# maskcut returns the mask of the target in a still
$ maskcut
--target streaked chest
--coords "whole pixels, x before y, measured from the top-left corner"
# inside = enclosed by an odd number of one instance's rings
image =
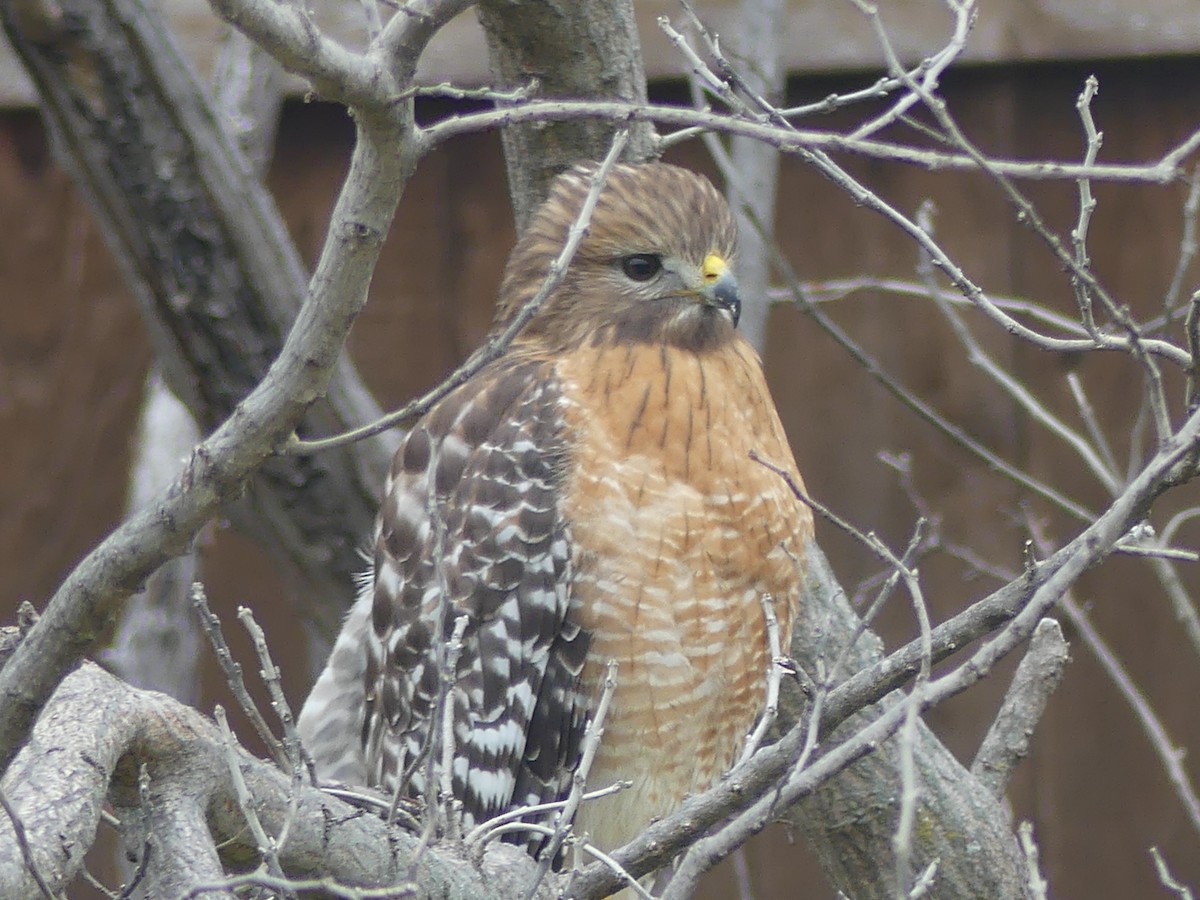
[[[749,458],[752,450],[799,477],[754,350],[739,340],[719,352],[699,354],[663,346],[638,345],[586,348],[566,356],[556,364],[567,406],[573,462],[564,494],[564,512],[575,542],[579,595],[587,603],[580,617],[584,627],[618,623],[623,630],[666,638],[669,630],[700,653],[720,630],[739,632],[762,620],[759,598],[763,592],[777,596],[785,626],[798,596],[798,560],[812,523],[809,513],[777,474]]]
[[[584,689],[593,695],[606,660],[618,662],[617,691],[592,779],[597,786],[622,777],[635,781],[633,790],[589,812],[594,827],[614,846],[627,836],[613,822],[667,812],[682,794],[706,787],[727,768],[760,707],[769,660],[761,597],[770,593],[787,642],[799,597],[804,546],[811,529],[811,515],[777,474],[749,458],[752,450],[799,477],[756,357],[740,340],[725,352],[702,355],[654,346],[588,348],[556,363],[567,407],[572,463],[562,502],[575,549],[572,614],[592,636],[591,654],[584,671]]]

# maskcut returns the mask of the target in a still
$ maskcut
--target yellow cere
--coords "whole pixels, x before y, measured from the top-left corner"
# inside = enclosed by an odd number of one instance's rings
[[[702,273],[705,281],[710,283],[720,278],[727,271],[728,266],[725,260],[719,255],[715,253],[709,253],[706,257],[702,265]]]

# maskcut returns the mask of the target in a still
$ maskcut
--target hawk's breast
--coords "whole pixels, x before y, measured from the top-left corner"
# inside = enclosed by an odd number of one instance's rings
[[[800,567],[812,517],[779,476],[749,458],[752,450],[799,477],[754,351],[740,337],[714,352],[700,353],[659,345],[629,344],[584,347],[555,363],[566,401],[571,463],[562,502],[573,540],[572,613],[593,638],[583,681],[594,696],[608,659],[618,661],[617,688],[588,786],[601,787],[620,779],[633,779],[633,789],[583,807],[580,824],[603,847],[612,849],[637,834],[651,818],[668,813],[684,795],[705,789],[728,769],[763,703],[769,654],[762,603],[763,594],[773,596],[786,645],[801,584]]]

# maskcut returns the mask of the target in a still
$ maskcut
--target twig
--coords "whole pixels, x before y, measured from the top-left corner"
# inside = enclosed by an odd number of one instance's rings
[[[1143,395],[1139,402],[1137,411],[1132,424],[1129,429],[1127,457],[1126,482],[1137,472],[1147,451],[1146,433],[1151,415],[1149,398]]]
[[[1185,636],[1195,654],[1200,657],[1200,616],[1189,590],[1170,559],[1151,557],[1148,562],[1168,599],[1173,614],[1182,627]],[[1200,510],[1185,510],[1172,518],[1164,529],[1157,544],[1166,546],[1170,542],[1179,525],[1193,514],[1200,513]]]
[[[1192,900],[1193,895],[1189,888],[1177,881],[1171,873],[1164,858],[1157,847],[1149,847],[1149,852],[1154,862],[1156,872],[1160,882],[1164,887],[1173,892],[1182,900]]]
[[[1189,411],[1195,410],[1200,403],[1200,290],[1192,294],[1185,320],[1185,332],[1190,360],[1188,367],[1188,378],[1186,398],[1187,407]]]
[[[927,59],[913,72],[906,72],[897,63],[890,74],[908,89],[889,110],[861,126],[850,136],[854,139],[863,139],[887,127],[899,119],[921,99],[921,94],[911,86],[918,83],[917,76],[921,76],[919,83],[926,92],[935,90],[942,72],[963,53],[973,20],[974,0],[969,0],[950,6],[957,12],[954,29],[946,46],[934,56]],[[881,46],[888,52],[890,46],[876,7],[859,0],[850,0],[868,19],[879,38],[882,34]]]
[[[671,106],[615,101],[535,100],[502,109],[453,115],[428,126],[420,133],[423,154],[457,136],[533,122],[594,120],[618,123],[651,122],[675,128],[698,128],[724,134],[748,136],[770,144],[791,155],[803,156],[817,150],[842,152],[941,171],[979,171],[979,162],[969,154],[935,151],[879,140],[851,140],[847,136],[828,131],[795,129],[714,112]],[[1159,160],[1146,164],[1097,164],[1090,168],[1074,162],[1047,161],[1025,162],[984,157],[990,169],[1016,179],[1039,181],[1074,180],[1085,175],[1095,181],[1164,185],[1178,179],[1178,165],[1200,149],[1200,129]]]
[[[1099,455],[1103,469],[1115,475],[1121,471],[1115,456],[1084,390],[1082,383],[1077,373],[1073,371],[1067,373],[1066,380],[1091,441],[1091,444]]]
[[[1180,548],[1132,543],[1124,541],[1114,546],[1114,552],[1127,555],[1182,562],[1200,562],[1200,552]]]
[[[935,883],[939,867],[939,859],[933,859],[915,881],[911,890],[907,894],[908,900],[916,900],[927,895]]]
[[[1065,592],[1060,602],[1061,607],[1086,644],[1133,711],[1157,755],[1194,832],[1200,838],[1200,801],[1182,764],[1183,751],[1174,746],[1163,724],[1141,691],[1125,671],[1120,661],[1095,630],[1087,614],[1074,599],[1070,592]]]
[[[480,100],[501,103],[513,103],[529,100],[536,95],[540,87],[539,79],[533,78],[527,83],[509,90],[500,90],[494,87],[487,86],[472,88],[459,87],[449,82],[443,82],[436,85],[414,85],[396,95],[393,100],[398,101],[416,97],[431,97],[460,100]]]
[[[353,790],[336,785],[324,784],[319,787],[325,793],[343,800],[351,805],[364,810],[373,810],[381,819],[385,819],[392,808],[392,799],[382,794],[367,789]],[[414,833],[421,832],[421,823],[401,806],[395,810],[394,817],[404,829]]]
[[[1196,518],[1200,517],[1200,506],[1192,506],[1173,515],[1161,532],[1161,540],[1165,543],[1170,543],[1174,538],[1175,532],[1186,523]]]
[[[230,777],[236,793],[238,804],[257,846],[269,874],[276,878],[283,879],[284,875],[277,852],[278,848],[275,839],[267,834],[259,819],[253,799],[242,775],[237,749],[236,741],[230,729],[223,707],[217,705],[214,710],[214,716],[220,730]],[[283,892],[285,897],[295,900],[295,892],[285,888]]]
[[[264,633],[248,607],[239,607],[237,611],[238,619],[251,637],[260,661],[260,674],[271,698],[271,704],[284,730],[283,747],[287,757],[288,769],[292,778],[292,788],[289,795],[288,812],[275,840],[275,848],[278,853],[285,846],[298,809],[300,784],[306,771],[309,777],[309,783],[315,787],[318,783],[314,765],[303,745],[296,730],[291,711],[282,690],[279,669],[272,661]]]
[[[1047,894],[1048,884],[1041,874],[1039,863],[1039,851],[1034,838],[1032,822],[1022,821],[1018,828],[1019,841],[1025,858],[1027,869],[1027,881],[1033,900],[1047,900]]]
[[[971,774],[987,787],[995,797],[1001,798],[1016,766],[1027,754],[1031,737],[1044,711],[1046,704],[1061,680],[1069,658],[1068,647],[1058,623],[1052,619],[1043,619],[1037,626],[1030,640],[1029,648],[1018,667],[998,713],[982,742],[970,769]]]
[[[1085,176],[1077,179],[1080,200],[1077,224],[1071,234],[1076,264],[1079,270],[1090,270],[1091,263],[1087,250],[1087,235],[1090,222],[1096,203],[1091,191],[1091,180]],[[1075,105],[1083,125],[1087,141],[1084,164],[1093,166],[1104,137],[1096,128],[1091,112],[1090,104],[1098,89],[1098,81],[1094,75],[1089,75]],[[1097,333],[1092,306],[1092,299],[1087,285],[1078,276],[1073,276],[1072,280],[1083,325],[1091,336]]]
[[[511,809],[475,826],[465,837],[463,842],[473,856],[497,836],[499,827],[528,816],[562,809],[567,804],[567,799],[517,807]],[[584,802],[609,796],[632,786],[632,781],[619,781],[609,786],[584,793],[581,798]]]
[[[1189,590],[1170,559],[1157,557],[1150,553],[1149,564],[1168,599],[1173,614],[1182,627],[1185,636],[1195,654],[1200,657],[1200,615]],[[1181,523],[1200,510],[1185,510],[1171,519],[1163,530],[1157,545],[1164,546],[1168,544]]]
[[[274,876],[268,873],[257,871],[232,876],[215,883],[199,885],[192,888],[181,900],[194,900],[211,893],[235,891],[241,888],[259,887],[273,891],[290,893],[309,892],[319,892],[319,896],[327,895],[345,900],[393,900],[418,895],[418,889],[410,883],[391,887],[368,888],[341,884],[331,878],[311,879],[296,879]]]
[[[855,103],[886,97],[902,85],[902,80],[884,75],[867,88],[843,94],[832,93],[819,102],[779,109],[780,114],[789,119],[825,114]]]
[[[731,89],[728,83],[716,76],[698,55],[684,36],[674,29],[666,16],[660,16],[657,20],[657,25],[688,64],[692,75],[700,86],[718,98],[732,109],[739,109],[742,105]]]
[[[594,715],[586,727],[582,744],[580,761],[572,775],[571,788],[562,809],[555,818],[554,832],[547,845],[541,851],[538,870],[532,883],[524,894],[525,900],[530,900],[535,894],[572,828],[576,814],[585,792],[586,782],[604,734],[604,723],[617,684],[618,666],[616,660],[609,660],[606,665],[606,672],[601,694],[596,706]]]
[[[794,285],[771,289],[769,295],[773,303],[795,303],[798,295],[804,307],[838,301],[859,292],[879,291],[903,297],[926,298],[930,296],[928,287],[921,283],[900,279],[858,276],[815,282],[795,281]],[[988,295],[995,308],[1008,313],[1026,316],[1031,319],[1081,337],[1069,338],[1042,335],[1040,345],[1045,349],[1067,353],[1097,351],[1129,353],[1131,346],[1127,338],[1102,332],[1098,336],[1099,343],[1088,337],[1080,324],[1036,303],[1018,298]],[[1142,344],[1148,352],[1185,370],[1190,366],[1191,357],[1186,351],[1165,340],[1143,339]],[[960,292],[937,288],[936,296],[947,303],[979,309]]]
[[[463,640],[469,620],[468,615],[460,615],[455,620],[453,630],[448,642],[441,674],[442,683],[446,686],[443,703],[440,709],[441,748],[441,770],[440,775],[441,807],[444,826],[443,833],[452,840],[460,839],[461,801],[455,797],[453,782],[454,759],[456,746],[454,732],[457,689],[457,665],[463,649]]]
[[[1169,322],[1180,304],[1184,281],[1189,271],[1198,249],[1196,233],[1198,213],[1200,215],[1200,166],[1194,167],[1188,179],[1189,189],[1183,206],[1181,238],[1176,266],[1171,281],[1163,299],[1164,321]]]
[[[921,895],[918,889],[925,876],[909,892],[908,887],[910,875],[912,851],[912,836],[919,797],[916,769],[916,733],[921,707],[921,702],[931,671],[932,647],[931,628],[927,609],[916,572],[888,551],[888,560],[905,582],[918,623],[921,650],[920,667],[906,703],[906,717],[899,735],[899,750],[901,786],[900,810],[893,842],[895,853],[896,890],[898,898]],[[931,878],[937,867],[936,860],[926,874]],[[919,523],[917,529],[918,535],[923,523]],[[911,545],[920,542],[918,537]]]
[[[866,611],[861,615],[852,634],[840,651],[828,673],[828,683],[836,683],[843,666],[849,659],[853,649],[862,636],[866,634],[875,618],[879,615],[894,589],[900,577],[900,569],[888,563],[888,573],[876,597]],[[910,568],[915,561],[922,542],[925,524],[928,520],[923,516],[918,521],[908,545],[901,559],[902,566],[906,569]]]
[[[774,606],[774,599],[768,592],[760,598],[763,611],[768,645],[768,662],[765,674],[766,691],[763,709],[754,728],[747,736],[738,763],[746,761],[756,752],[777,717],[779,693],[784,668],[789,662],[782,649],[778,619]]]
[[[86,883],[95,891],[109,900],[123,900],[121,895],[104,884],[85,867],[80,869],[80,874]]]
[[[240,663],[236,662],[225,640],[219,619],[210,609],[203,584],[197,581],[192,586],[192,603],[200,619],[200,624],[208,637],[231,692],[276,763],[285,771],[292,771],[289,758],[283,746],[273,733],[245,685]]]
[[[280,668],[273,663],[263,630],[254,619],[252,610],[240,605],[237,610],[237,617],[251,638],[261,665],[260,674],[271,698],[271,704],[284,731],[283,745],[291,771],[297,773],[307,770],[311,784],[316,786],[318,782],[313,762],[302,742],[297,731],[293,714],[282,688]]]
[[[352,443],[379,433],[426,412],[439,400],[484,368],[487,364],[500,357],[548,297],[561,283],[588,228],[599,196],[610,172],[619,159],[629,137],[629,129],[621,129],[614,136],[610,150],[593,174],[591,187],[576,218],[569,229],[562,249],[549,268],[538,292],[526,302],[502,331],[495,335],[435,388],[396,411],[368,425],[335,436],[317,440],[301,440],[293,436],[281,452],[292,454],[310,454]]]
[[[596,847],[583,837],[573,837],[568,840],[573,847],[595,858],[618,878],[623,885],[629,888],[646,900],[655,900],[652,896],[615,858]],[[509,822],[497,827],[495,836],[502,836],[506,834],[531,832],[551,839],[556,833],[556,829],[538,823],[518,822]]]
[[[913,851],[912,838],[920,792],[917,780],[915,756],[916,752],[917,724],[920,718],[922,696],[928,677],[927,665],[915,682],[905,703],[906,710],[905,719],[898,733],[899,766],[901,786],[900,807],[893,843],[895,854],[895,890],[898,899],[919,894],[915,885],[910,891],[911,865]],[[927,624],[923,636],[928,637]],[[914,603],[920,602],[914,596]]]
[[[2,788],[0,788],[0,804],[12,824],[14,835],[28,871],[37,884],[42,895],[49,900],[58,900],[57,896],[51,889],[43,877],[33,855],[33,851],[28,841],[23,822],[14,810]]]
[[[586,837],[578,840],[577,846],[585,852],[594,857],[624,880],[627,887],[644,900],[655,900],[652,896],[620,863],[616,858],[596,847]]]

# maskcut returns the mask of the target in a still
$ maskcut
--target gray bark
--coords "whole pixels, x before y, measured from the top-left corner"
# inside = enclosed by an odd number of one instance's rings
[[[144,589],[129,599],[116,628],[111,646],[103,655],[104,663],[133,686],[161,691],[192,706],[200,699],[199,664],[202,638],[191,608],[190,589],[199,576],[200,557],[194,545],[189,550],[164,564],[148,578]],[[193,418],[153,368],[146,382],[140,420],[137,432],[126,507],[129,514],[146,505],[171,482],[200,438]]]
[[[1018,898],[1027,896],[1025,866],[1002,801],[956,759],[925,724],[918,721],[914,755],[919,796],[913,839],[912,870],[918,874],[937,859],[938,871],[927,897],[948,900],[955,898]],[[901,791],[899,734],[825,783],[817,792],[788,811],[785,818],[803,835],[835,887],[858,900],[895,897],[894,841]],[[816,545],[810,546],[804,631],[794,637],[791,656],[808,672],[816,672],[818,659],[828,667],[861,623]],[[875,718],[882,710],[903,700],[895,693],[857,712],[820,740],[829,747]],[[863,670],[883,658],[883,642],[869,630],[854,644],[846,663],[850,672]],[[793,682],[781,697],[781,726],[786,728],[804,713],[803,699]]]
[[[259,858],[229,768],[237,765],[265,832],[277,836],[288,822],[287,839],[278,849],[281,865],[291,878],[329,878],[340,884],[368,887],[404,884],[412,874],[417,895],[451,899],[516,897],[532,880],[537,867],[524,852],[510,845],[491,845],[478,866],[442,849],[428,849],[418,857],[418,838],[313,788],[292,784],[288,776],[239,749],[227,750],[216,727],[200,714],[166,696],[129,687],[88,663],[64,680],[24,748],[6,772],[0,787],[22,826],[37,872],[53,891],[62,891],[75,877],[99,827],[102,803],[108,798],[129,831],[140,833],[128,846],[135,856],[146,855],[139,896],[176,898],[202,885],[223,884],[227,866],[252,869]],[[42,896],[15,835],[12,819],[0,812],[0,897],[33,898]],[[147,776],[146,802],[142,802],[138,781],[142,764]],[[205,897],[233,897],[232,891],[220,891]],[[539,896],[551,896],[552,878]]]
[[[1069,658],[1069,650],[1058,621],[1045,618],[1031,637],[1029,649],[1019,665],[1001,708],[984,738],[970,768],[971,774],[981,782],[997,797],[1002,796],[1017,765],[1028,755],[1032,736],[1051,696],[1061,681]]]
[[[537,79],[540,96],[554,98],[622,100],[645,103],[646,84],[631,0],[483,0],[476,7],[487,37],[491,68],[498,87],[517,88]],[[600,120],[513,125],[502,133],[518,230],[523,230],[528,218],[543,200],[554,177],[573,163],[603,158],[617,126]],[[646,123],[634,123],[623,158],[638,162],[655,155],[653,127]]]
[[[199,700],[199,652],[203,644],[191,601],[191,586],[201,575],[201,554],[195,544],[186,552],[164,564],[147,581],[146,588],[128,601],[104,659],[128,684],[163,691],[191,706]],[[261,179],[271,159],[282,101],[282,69],[267,53],[230,27],[222,42],[213,77],[214,105],[242,154]],[[150,502],[157,493],[167,487],[201,437],[192,414],[164,383],[155,365],[147,379],[131,471],[127,510],[130,514]]]

